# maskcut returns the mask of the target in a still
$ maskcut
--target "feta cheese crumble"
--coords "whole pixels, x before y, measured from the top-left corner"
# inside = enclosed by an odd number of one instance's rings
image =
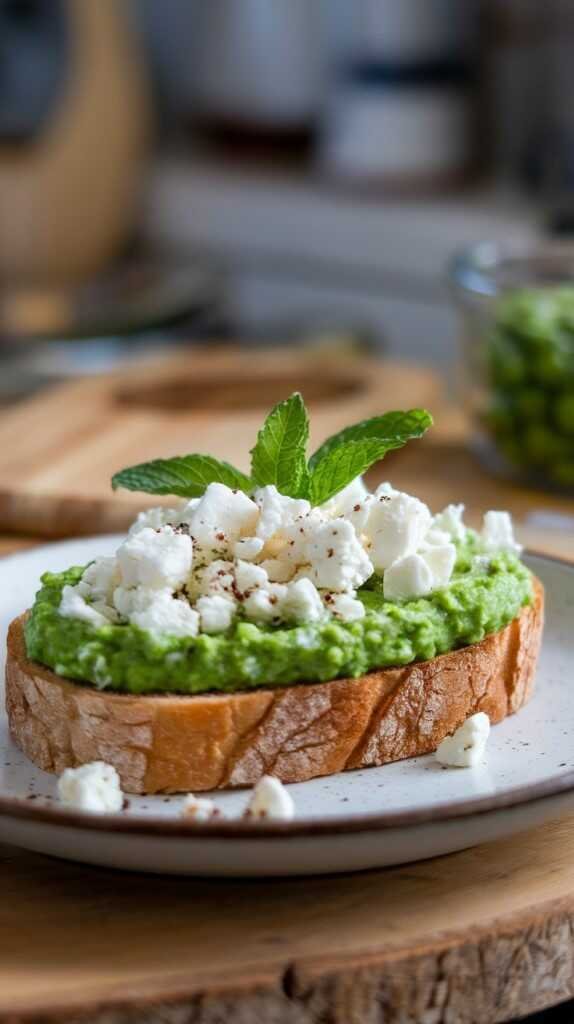
[[[432,523],[432,529],[447,534],[449,539],[455,541],[461,541],[464,539],[466,528],[463,521],[463,517],[465,508],[464,504],[449,504],[443,511],[435,516]]]
[[[264,546],[264,541],[258,537],[247,537],[236,542],[233,547],[233,553],[236,558],[245,561],[254,561],[261,553]]]
[[[321,506],[321,510],[330,518],[334,518],[342,516],[347,516],[355,509],[357,505],[363,505],[367,499],[371,498],[361,477],[357,477],[341,491],[328,501]]]
[[[502,551],[509,551],[519,554],[522,550],[522,546],[516,542],[511,517],[507,511],[488,511],[483,518],[483,525],[480,537],[485,551],[489,553],[496,553]]]
[[[220,812],[213,801],[207,798],[199,798],[190,792],[184,799],[181,810],[181,816],[188,819],[194,820],[199,823],[209,821],[221,816]]]
[[[310,564],[309,575],[317,587],[328,590],[347,591],[361,586],[373,574],[373,566],[366,552],[360,543],[352,525],[343,518],[321,525],[309,541],[307,547],[307,554]]]
[[[463,505],[450,505],[433,517],[425,503],[384,483],[370,494],[359,477],[321,507],[313,508],[307,500],[289,498],[270,485],[257,489],[252,497],[217,482],[208,485],[203,495],[171,508],[156,508],[140,514],[114,557],[95,559],[75,586],[64,586],[59,611],[62,616],[79,620],[97,628],[129,622],[157,638],[224,634],[242,619],[264,626],[298,626],[333,619],[347,624],[363,619],[366,609],[357,592],[375,572],[382,576],[382,592],[387,601],[400,602],[425,597],[448,586],[455,568],[458,544],[467,536]],[[485,515],[481,534],[474,534],[474,558],[487,560],[502,552],[519,552],[508,513],[492,511]]]
[[[197,602],[195,607],[200,619],[200,628],[202,632],[210,634],[222,633],[230,628],[235,618],[236,602],[228,597],[215,594],[211,596],[202,596]]]
[[[433,586],[433,573],[425,558],[419,554],[410,554],[396,560],[387,570],[384,575],[383,584],[384,595],[387,600],[397,601],[426,596],[432,592]]]
[[[212,483],[207,486],[204,494],[189,516],[189,531],[195,545],[209,555],[210,551],[223,552],[243,536],[253,536],[259,516],[258,506],[242,491],[233,490],[221,483]]]
[[[253,497],[259,508],[260,512],[256,530],[256,536],[266,542],[281,539],[281,532],[294,523],[297,519],[307,515],[310,511],[311,507],[309,502],[303,499],[294,499],[280,494],[274,485],[269,485],[256,491]]]
[[[87,623],[98,628],[107,625],[109,621],[104,614],[93,607],[86,600],[79,589],[81,583],[75,586],[69,585],[65,585],[62,591],[62,595],[59,610],[61,616],[65,618],[73,618]]]
[[[469,717],[452,735],[445,737],[435,752],[435,757],[442,765],[450,767],[474,767],[483,760],[490,731],[490,721],[488,716],[481,711]]]
[[[102,761],[97,761],[82,765],[77,768],[66,768],[58,780],[58,794],[62,803],[74,809],[96,813],[119,812],[122,808],[124,799],[118,774],[114,767]]]
[[[107,604],[111,604],[114,590],[120,581],[120,574],[117,559],[113,557],[100,557],[89,564],[84,572],[82,580],[78,587],[79,592],[86,596],[90,596],[93,601],[101,601]]]
[[[328,611],[336,618],[346,622],[351,622],[356,621],[364,617],[365,613],[365,606],[361,601],[353,597],[352,593],[327,593],[324,598]]]
[[[256,785],[245,813],[246,817],[261,819],[270,819],[287,821],[293,819],[295,812],[295,807],[292,797],[279,779],[269,775],[264,775]]]
[[[267,587],[254,589],[246,596],[243,602],[243,608],[248,619],[260,624],[279,624],[282,618],[282,605],[288,593],[286,585],[269,583]]]
[[[282,601],[281,608],[281,613],[287,621],[300,623],[321,621],[326,615],[325,608],[319,592],[311,580],[304,577],[287,585],[287,592]]]
[[[123,585],[127,587],[141,587],[156,588],[170,587],[175,590],[186,582],[192,566],[192,542],[190,536],[183,533],[176,533],[171,526],[167,525],[155,530],[149,527],[145,527],[127,539],[118,549],[117,558]]]
[[[426,547],[422,553],[422,557],[426,563],[432,575],[432,591],[446,587],[453,573],[456,560],[456,547],[452,544],[448,543],[446,544],[438,544]]]
[[[178,637],[191,636],[196,636],[199,631],[199,613],[191,607],[185,599],[179,599],[164,590],[158,593],[144,610],[131,612],[130,621],[141,629],[158,636],[165,634]]]
[[[159,529],[166,525],[174,525],[183,518],[177,509],[159,506],[139,513],[135,521],[131,526],[129,530],[129,535],[132,536],[144,528]]]
[[[427,506],[416,498],[400,492],[390,494],[382,492],[371,507],[365,529],[369,544],[369,552],[374,568],[378,570],[385,570],[391,567],[395,561],[402,559],[417,552],[431,524],[431,515]]]

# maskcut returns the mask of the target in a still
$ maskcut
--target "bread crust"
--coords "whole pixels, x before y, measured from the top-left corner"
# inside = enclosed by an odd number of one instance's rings
[[[196,695],[133,695],[102,691],[66,679],[27,658],[24,637],[24,615],[12,623],[9,630],[6,675],[6,706],[12,738],[39,768],[54,773],[98,759],[115,765],[127,793],[192,792],[252,785],[267,772],[290,784],[345,770],[379,765],[432,751],[472,713],[485,711],[493,724],[516,711],[530,698],[542,633],[544,595],[541,583],[535,580],[535,599],[507,627],[475,644],[429,660],[397,668],[372,671],[362,677],[232,693]]]

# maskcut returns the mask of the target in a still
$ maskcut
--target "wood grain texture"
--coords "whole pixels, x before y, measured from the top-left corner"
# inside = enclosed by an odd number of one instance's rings
[[[570,818],[514,838],[420,864],[352,876],[255,882],[209,881],[129,875],[63,863],[26,853],[0,854],[3,899],[0,903],[0,1018],[1,1024],[72,1019],[92,1024],[163,1021],[175,1024],[315,1024],[493,1024],[552,1005],[574,995],[574,824]]]
[[[436,377],[428,371],[349,357],[284,353],[250,353],[196,349],[189,353],[140,364],[109,375],[77,381],[52,389],[0,415],[0,529],[53,537],[125,530],[137,511],[162,500],[123,492],[112,493],[109,482],[113,473],[124,466],[155,458],[196,451],[208,453],[249,469],[249,452],[264,417],[273,404],[299,387],[307,398],[311,412],[312,446],[318,445],[331,433],[350,423],[389,409],[437,404],[442,389]]]
[[[64,678],[27,658],[23,616],[13,622],[9,629],[6,671],[6,707],[12,738],[30,759],[43,770],[59,774],[65,769],[101,759],[115,766],[127,793],[190,792],[254,785],[264,774],[271,774],[288,784],[351,769],[365,768],[431,752],[473,713],[486,712],[493,724],[519,710],[531,695],[543,627],[543,587],[535,580],[535,599],[508,626],[480,642],[427,661],[396,668],[371,671],[362,677],[225,694],[174,695],[168,694],[133,695],[99,691]]]

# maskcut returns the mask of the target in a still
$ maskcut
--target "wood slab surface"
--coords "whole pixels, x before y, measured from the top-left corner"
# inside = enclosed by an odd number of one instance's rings
[[[309,1024],[494,1024],[552,1005],[574,995],[574,824],[570,818],[511,839],[413,865],[351,876],[265,881],[208,881],[132,875],[80,866],[0,847],[0,1022],[79,1020],[109,1024],[131,1021],[210,1024]]]

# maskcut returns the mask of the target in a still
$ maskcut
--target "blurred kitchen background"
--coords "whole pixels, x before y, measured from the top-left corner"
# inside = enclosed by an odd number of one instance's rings
[[[414,364],[414,377],[403,379],[400,400],[424,401],[437,385],[456,398],[460,326],[446,269],[454,251],[484,240],[521,252],[574,231],[574,6],[565,0],[238,0],[0,0],[0,403],[6,412],[23,398],[63,381],[97,377],[164,354],[199,349],[216,363],[219,351],[239,354],[219,389],[216,378],[182,376],[178,393],[144,387],[151,408],[219,405],[222,387],[234,408],[233,382],[239,369],[259,364],[259,348],[318,357],[307,377],[326,388],[321,368],[348,357]],[[283,387],[261,381],[257,404],[267,405],[299,378],[295,361]],[[389,385],[381,406],[395,405]]]
[[[198,338],[351,343],[450,371],[455,358],[457,325],[444,276],[452,249],[483,238],[528,244],[536,235],[574,229],[574,113],[563,97],[572,95],[574,12],[569,0],[368,0],[124,0],[0,0],[0,319],[3,399],[47,376],[105,367],[125,347],[118,343],[129,336],[128,349]],[[60,347],[59,338],[80,336],[98,343]],[[30,341],[49,336],[55,344],[36,348]]]

